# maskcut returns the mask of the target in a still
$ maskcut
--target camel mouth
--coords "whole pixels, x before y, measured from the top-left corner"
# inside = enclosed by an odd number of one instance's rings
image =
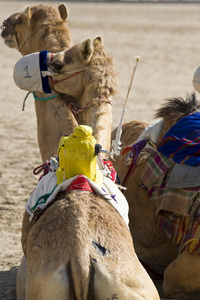
[[[6,45],[10,48],[18,48],[18,46],[16,42],[14,41],[13,40],[13,39],[6,38],[5,40],[4,38],[4,41],[5,45]]]

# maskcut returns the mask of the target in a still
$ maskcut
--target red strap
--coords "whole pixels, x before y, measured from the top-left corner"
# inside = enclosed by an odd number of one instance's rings
[[[122,155],[126,154],[126,153],[131,151],[132,150],[132,146],[128,146],[124,148],[122,152]]]
[[[122,183],[122,187],[123,185],[124,187],[127,182],[129,178],[134,170],[136,166],[136,164],[133,164],[134,160],[133,159],[130,165],[126,174]]]
[[[81,71],[76,72],[72,74],[67,77],[60,80],[52,80],[52,78],[50,75],[50,81],[52,85],[53,83],[53,85],[66,80],[84,71],[85,70],[81,70]]]

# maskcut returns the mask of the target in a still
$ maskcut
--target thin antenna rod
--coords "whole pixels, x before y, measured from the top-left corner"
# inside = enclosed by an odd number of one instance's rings
[[[139,62],[140,58],[139,56],[136,56],[136,62],[134,67],[133,70],[132,74],[131,79],[128,90],[124,104],[122,112],[120,119],[120,121],[117,129],[116,134],[115,140],[112,140],[112,149],[110,155],[113,160],[114,158],[114,154],[118,156],[119,155],[120,155],[121,148],[121,144],[122,144],[120,140],[122,132],[122,123],[124,114],[126,110],[126,106],[129,95],[133,81],[134,77],[138,62]]]

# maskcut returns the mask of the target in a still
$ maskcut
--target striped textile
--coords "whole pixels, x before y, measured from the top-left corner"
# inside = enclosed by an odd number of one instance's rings
[[[200,112],[198,111],[185,117],[178,121],[175,125],[170,128],[161,141],[157,146],[158,151],[164,155],[173,159],[177,163],[182,163],[194,166],[200,165]]]
[[[167,188],[167,184],[172,168],[175,164],[173,160],[164,156],[160,152],[159,154],[156,150],[152,150],[152,154],[143,170],[141,174],[141,180],[146,187],[149,196],[155,201],[156,215],[162,210],[171,212],[181,216],[188,216],[196,199],[199,198],[200,192],[200,187],[195,187],[180,189],[175,189]]]
[[[157,224],[159,229],[165,232],[172,242],[180,246],[181,251],[185,250],[191,252],[200,254],[200,217],[195,219],[195,214],[200,204],[200,187],[180,189],[171,189],[167,188],[167,184],[174,162],[172,159],[166,157],[154,150],[152,150],[152,154],[145,167],[140,177],[147,189],[148,194],[154,202],[157,216]]]
[[[191,253],[193,253],[200,254],[200,218],[197,218],[197,219],[193,221],[188,217],[184,217],[176,216],[170,213],[165,211],[161,211],[158,215],[157,222],[159,229],[165,232],[172,242],[180,247],[180,252],[184,251],[185,250]]]

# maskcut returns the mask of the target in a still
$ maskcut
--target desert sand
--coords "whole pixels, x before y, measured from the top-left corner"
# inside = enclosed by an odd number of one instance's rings
[[[200,63],[200,4],[158,4],[104,3],[78,3],[68,2],[67,6],[70,12],[69,25],[75,43],[89,37],[93,38],[100,35],[103,39],[108,55],[114,58],[116,66],[119,72],[119,78],[120,86],[119,93],[113,103],[113,128],[117,126],[130,81],[132,70],[135,64],[135,56],[140,56],[140,61],[138,65],[130,95],[128,101],[124,121],[137,120],[153,122],[155,110],[160,107],[165,99],[178,96],[185,97],[187,93],[193,92],[192,78],[194,72]],[[0,105],[0,233],[0,299],[16,300],[15,281],[16,273],[23,254],[20,243],[22,218],[26,201],[37,183],[38,177],[34,176],[32,172],[35,167],[41,163],[37,142],[35,109],[32,95],[27,99],[25,111],[22,111],[22,102],[27,93],[15,86],[12,75],[14,65],[21,56],[15,49],[9,49],[0,37],[0,80],[1,84]],[[11,14],[22,10],[28,5],[36,5],[37,1],[0,1],[0,24]],[[59,2],[45,1],[45,4],[50,4],[56,7]]]

